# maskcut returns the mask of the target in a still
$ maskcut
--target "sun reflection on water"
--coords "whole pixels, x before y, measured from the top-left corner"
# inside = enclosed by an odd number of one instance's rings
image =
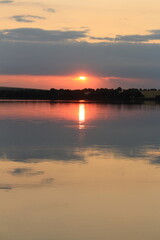
[[[80,104],[79,107],[79,129],[81,130],[85,128],[85,105],[84,104]]]

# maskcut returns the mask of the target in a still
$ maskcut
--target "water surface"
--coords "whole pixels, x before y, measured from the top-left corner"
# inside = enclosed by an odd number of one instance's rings
[[[74,103],[28,102],[0,101],[0,191],[1,195],[0,214],[0,239],[5,240],[93,240],[99,239],[104,240],[148,240],[152,239],[159,240],[160,234],[160,141],[159,127],[160,111],[160,106],[152,104],[136,105],[116,105],[89,103],[82,102]]]

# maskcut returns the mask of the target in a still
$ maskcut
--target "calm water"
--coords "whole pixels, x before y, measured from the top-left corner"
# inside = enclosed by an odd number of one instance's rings
[[[0,240],[145,240],[160,240],[160,130],[160,105],[114,105],[87,103],[82,102],[78,103],[23,102],[0,102]]]

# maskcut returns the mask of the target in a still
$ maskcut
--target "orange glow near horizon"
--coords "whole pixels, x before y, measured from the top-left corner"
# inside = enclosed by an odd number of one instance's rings
[[[101,88],[116,88],[120,86],[125,89],[127,85],[128,86],[136,86],[134,87],[139,86],[139,84],[140,80],[142,84],[145,85],[145,80],[140,79],[136,78],[124,78],[125,81],[122,81],[122,79],[114,76],[108,76],[104,77],[88,73],[84,73],[78,72],[79,73],[73,75],[57,76],[45,75],[47,76],[41,75],[0,75],[0,86],[7,87],[28,88],[43,89],[47,89],[47,90],[51,88],[60,89],[75,89],[94,88],[92,89]],[[77,78],[81,77],[86,77],[86,80],[80,80]]]
[[[84,75],[80,74],[74,74],[76,75],[56,76],[40,76],[34,75],[36,76],[28,75],[0,75],[0,86],[9,87],[32,88],[43,89],[47,89],[54,88],[58,89],[62,88],[67,89],[75,89],[92,88],[103,87],[99,77],[91,75],[85,74]]]

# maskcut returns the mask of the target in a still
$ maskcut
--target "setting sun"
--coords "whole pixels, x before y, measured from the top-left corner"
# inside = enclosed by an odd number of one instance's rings
[[[85,76],[79,76],[78,79],[84,81],[88,78]]]

